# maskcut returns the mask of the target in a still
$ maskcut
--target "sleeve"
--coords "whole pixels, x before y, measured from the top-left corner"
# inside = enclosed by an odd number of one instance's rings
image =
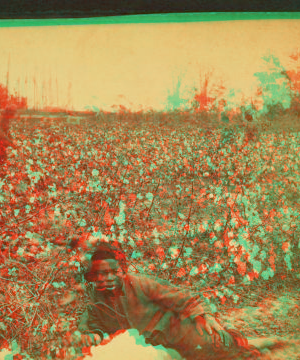
[[[89,305],[85,312],[81,315],[78,326],[78,330],[82,333],[86,334],[89,333],[94,333],[98,334],[101,338],[101,342],[103,340],[104,336],[104,332],[101,328],[101,322],[99,318],[96,313],[96,309],[93,305]]]
[[[146,296],[148,296],[154,302],[162,306],[167,309],[180,314],[183,319],[190,318],[194,319],[196,317],[208,313],[212,313],[210,305],[201,300],[200,295],[187,290],[183,288],[176,287],[168,282],[149,278],[141,280],[141,286]]]

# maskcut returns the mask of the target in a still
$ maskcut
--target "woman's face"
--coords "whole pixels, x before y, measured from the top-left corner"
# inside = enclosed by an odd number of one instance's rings
[[[118,261],[114,259],[107,259],[103,260],[99,260],[92,265],[96,275],[94,280],[98,290],[104,289],[111,290],[121,286],[121,279],[123,272],[120,265]]]

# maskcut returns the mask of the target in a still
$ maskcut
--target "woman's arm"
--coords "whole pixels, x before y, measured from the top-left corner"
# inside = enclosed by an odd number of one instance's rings
[[[80,318],[80,320],[78,325],[78,329],[80,332],[85,334],[94,333],[101,337],[101,341],[102,341],[104,337],[104,332],[101,328],[101,324],[99,321],[99,319],[96,314],[94,307],[90,306],[89,306]]]
[[[141,287],[146,295],[150,298],[156,303],[161,305],[165,308],[180,314],[183,319],[190,317],[195,317],[203,314],[212,312],[210,306],[203,301],[201,299],[199,294],[195,294],[183,288],[177,287],[167,282],[149,278],[147,277],[143,277],[140,282]]]

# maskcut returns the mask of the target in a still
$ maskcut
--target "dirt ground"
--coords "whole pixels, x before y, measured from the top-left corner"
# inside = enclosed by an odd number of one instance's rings
[[[237,308],[226,309],[220,313],[220,319],[225,326],[232,327],[244,333],[247,338],[278,337],[287,342],[284,346],[272,349],[266,352],[261,360],[300,360],[300,298],[298,289],[293,288],[282,291],[277,295],[273,294],[263,295],[259,298],[254,294],[252,295],[256,301],[248,305]],[[252,298],[250,293],[248,299]]]

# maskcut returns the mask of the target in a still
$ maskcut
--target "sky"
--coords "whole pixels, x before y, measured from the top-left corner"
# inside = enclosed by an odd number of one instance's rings
[[[254,93],[257,83],[254,73],[262,69],[262,56],[271,53],[278,57],[284,66],[288,67],[290,54],[299,48],[300,30],[300,20],[238,20],[224,21],[165,23],[72,25],[11,27],[0,27],[0,83],[7,84],[7,69],[9,69],[9,91],[18,91],[27,98],[30,106],[36,103],[82,110],[93,106],[100,109],[109,110],[114,105],[123,105],[132,110],[147,109],[151,108],[161,110],[166,106],[168,92],[172,91],[178,79],[181,78],[181,96],[187,99],[192,97],[191,88],[199,86],[200,75],[212,70],[211,80],[222,81],[227,88],[239,91],[248,96]],[[34,95],[34,80],[36,84],[36,90]]]

